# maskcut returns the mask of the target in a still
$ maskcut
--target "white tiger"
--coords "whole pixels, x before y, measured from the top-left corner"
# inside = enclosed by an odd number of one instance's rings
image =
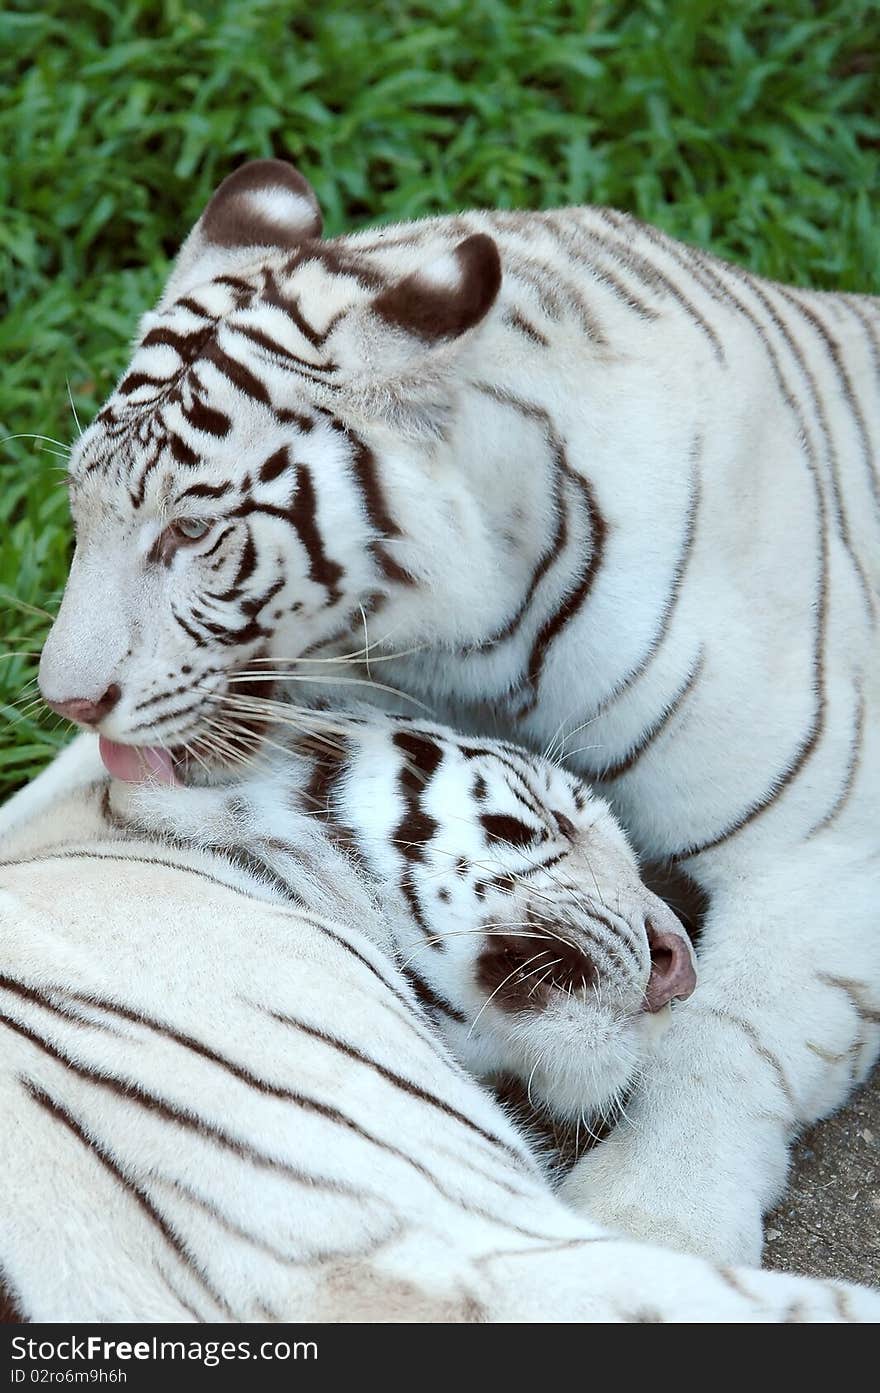
[[[3,1202],[0,1206],[0,1319],[46,1321],[844,1321],[880,1319],[880,1296],[855,1288],[732,1268],[617,1237],[559,1203],[506,1114],[456,1065],[394,956],[426,933],[397,892],[396,876],[381,890],[382,860],[399,856],[398,840],[350,829],[344,850],[335,844],[341,815],[371,819],[370,784],[396,765],[400,790],[382,789],[378,805],[408,817],[407,764],[376,727],[347,755],[328,823],[302,810],[317,765],[297,755],[225,788],[169,789],[154,785],[109,785],[91,740],[79,741],[3,812],[0,905],[0,1093]],[[501,817],[564,820],[548,837],[537,866],[522,867],[523,844],[498,841],[487,868],[484,847],[471,868],[516,876],[507,897],[544,901],[559,888],[545,866],[555,841],[560,875],[577,883],[588,855],[606,901],[632,881],[632,858],[602,807],[571,802],[576,783],[561,774],[535,814],[534,760],[510,771],[507,751],[486,751],[475,767],[492,788],[472,806]],[[477,988],[475,961],[433,952],[447,1007],[472,1009]],[[456,744],[433,729],[422,734],[433,749],[442,738],[447,783],[460,783],[455,808],[468,808],[475,765],[455,758]],[[613,965],[561,894],[568,945],[602,973]],[[563,977],[554,987],[572,1027],[599,1019],[595,988],[569,997]],[[643,935],[644,900],[622,920],[630,939]],[[455,896],[460,873],[448,864],[433,875]],[[442,831],[467,852],[473,839],[458,837],[455,813]],[[553,1013],[549,1004],[519,1010],[523,1021]],[[606,936],[604,949],[624,943],[620,933]],[[443,792],[439,770],[428,788]]]
[[[156,312],[146,316],[130,370],[73,451],[70,472],[77,547],[66,594],[42,658],[41,689],[55,709],[102,732],[109,767],[132,778],[146,764],[165,776],[186,746],[203,758],[233,758],[258,741],[277,712],[270,699],[297,659],[326,658],[369,625],[372,658],[397,652],[386,679],[476,729],[502,729],[539,748],[574,734],[567,760],[602,787],[641,854],[682,865],[712,899],[700,950],[700,989],[672,1024],[628,1108],[632,1120],[582,1161],[568,1189],[599,1218],[660,1242],[729,1259],[758,1261],[762,1211],[783,1189],[791,1135],[839,1104],[876,1058],[880,1027],[877,593],[880,317],[869,297],[809,293],[768,283],[609,210],[463,214],[323,241],[314,195],[299,174],[279,162],[256,162],[225,181],[183,247]],[[305,663],[296,676],[334,671]]]

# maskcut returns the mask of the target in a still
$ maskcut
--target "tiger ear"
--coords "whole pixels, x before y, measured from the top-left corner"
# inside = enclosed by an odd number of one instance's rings
[[[259,256],[261,251],[274,249],[291,250],[306,241],[319,238],[322,231],[322,217],[316,197],[308,181],[291,165],[279,160],[267,159],[249,162],[233,172],[219,186],[181,248],[162,296],[159,308],[164,308],[196,285],[222,274],[234,274],[236,269]]]
[[[417,439],[441,436],[453,408],[463,338],[485,321],[498,295],[502,278],[500,255],[492,238],[479,232],[387,288],[365,304],[355,320],[344,321],[341,329],[346,341],[339,344],[339,357],[348,367],[347,399],[349,408],[365,419],[384,422],[397,432]]]
[[[480,323],[489,312],[499,292],[502,277],[500,257],[496,243],[487,234],[477,233],[460,242],[453,250],[440,256],[380,293],[372,302],[372,312],[383,323],[427,345],[441,344],[457,338]]]

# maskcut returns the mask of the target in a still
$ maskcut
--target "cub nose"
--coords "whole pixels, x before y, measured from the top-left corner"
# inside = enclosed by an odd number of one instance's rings
[[[650,1012],[657,1012],[674,998],[685,999],[693,993],[697,980],[690,943],[678,932],[661,930],[649,919],[646,924],[651,957],[651,973],[645,993],[645,1008]]]
[[[115,707],[121,696],[121,689],[116,683],[110,685],[101,697],[96,700],[81,698],[74,698],[63,701],[54,701],[45,699],[48,706],[70,721],[84,726],[95,726]]]

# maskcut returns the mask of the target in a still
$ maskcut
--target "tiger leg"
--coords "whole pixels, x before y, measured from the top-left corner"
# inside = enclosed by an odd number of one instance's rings
[[[693,997],[676,1011],[672,1026],[647,1065],[643,1086],[628,1107],[628,1121],[576,1167],[563,1186],[563,1198],[605,1224],[666,1245],[730,1261],[757,1263],[762,1247],[762,1214],[779,1198],[786,1181],[789,1142],[803,1128],[837,1108],[870,1070],[880,1043],[880,958],[876,936],[880,864],[867,840],[849,848],[830,836],[824,847],[818,839],[761,867],[747,867],[736,882],[717,886],[700,951],[700,983]]]
[[[725,1265],[614,1237],[608,1233],[528,1248],[495,1253],[476,1262],[493,1282],[484,1317],[492,1321],[616,1323],[705,1323],[876,1322],[880,1316],[880,1295],[861,1287]]]

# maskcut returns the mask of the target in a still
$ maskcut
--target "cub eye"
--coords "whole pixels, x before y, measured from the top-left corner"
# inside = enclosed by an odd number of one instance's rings
[[[193,518],[180,518],[171,524],[171,530],[187,540],[196,541],[204,537],[210,529],[211,523],[205,519]]]

